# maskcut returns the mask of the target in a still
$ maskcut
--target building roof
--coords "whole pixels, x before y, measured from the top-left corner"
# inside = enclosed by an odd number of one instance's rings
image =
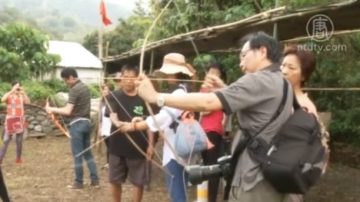
[[[177,51],[188,57],[196,55],[192,42],[196,45],[196,49],[200,52],[221,52],[229,49],[236,50],[239,38],[251,32],[262,30],[270,34],[273,34],[274,23],[277,23],[278,31],[278,39],[282,41],[290,40],[295,38],[307,36],[307,23],[314,15],[321,14],[327,15],[332,21],[334,25],[334,32],[359,29],[360,25],[359,21],[360,15],[360,0],[350,0],[337,3],[302,9],[290,9],[286,7],[281,7],[255,15],[245,19],[230,23],[206,28],[177,35],[147,44],[144,60],[144,64],[153,64],[155,67],[161,65],[162,57],[167,53]],[[103,59],[103,62],[107,63],[107,68],[110,73],[115,69],[125,63],[139,63],[141,48],[137,48],[115,56],[109,56]],[[143,67],[147,69],[150,67]]]
[[[51,54],[56,54],[60,55],[61,59],[61,60],[57,65],[57,66],[62,67],[68,67],[87,68],[102,69],[102,64],[101,60],[94,55],[80,44],[75,42],[57,41],[49,41],[49,47],[47,52]]]

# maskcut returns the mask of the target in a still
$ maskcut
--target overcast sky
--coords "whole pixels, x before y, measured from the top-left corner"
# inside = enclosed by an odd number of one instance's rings
[[[116,4],[121,5],[124,7],[129,8],[131,11],[135,6],[135,2],[139,1],[137,0],[104,0],[107,4],[107,2]],[[145,3],[146,3],[149,1],[147,0],[141,0]]]
[[[125,17],[125,18],[132,14],[132,12],[135,7],[135,3],[139,1],[140,0],[104,0],[108,7],[109,6],[116,4],[116,5],[121,7],[126,11],[126,15],[120,15],[117,13],[113,13],[109,8],[108,11],[108,15],[113,19],[117,19],[120,17]],[[148,6],[148,1],[150,0],[141,0],[143,3],[142,7],[147,10]],[[116,24],[118,23],[114,23],[114,25]]]

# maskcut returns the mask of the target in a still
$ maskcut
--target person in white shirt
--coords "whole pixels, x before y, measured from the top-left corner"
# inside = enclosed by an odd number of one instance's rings
[[[102,138],[104,138],[104,141],[106,146],[106,150],[107,164],[103,167],[107,167],[108,166],[109,154],[109,139],[111,127],[111,122],[110,118],[105,116],[106,105],[104,97],[105,98],[108,94],[109,96],[110,91],[114,91],[114,87],[112,83],[106,83],[101,86],[101,90],[102,96],[99,108],[99,124],[98,135]]]

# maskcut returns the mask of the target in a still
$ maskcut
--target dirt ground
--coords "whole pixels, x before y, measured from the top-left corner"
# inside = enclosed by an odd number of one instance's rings
[[[73,181],[73,164],[70,149],[69,140],[64,137],[46,137],[41,139],[29,138],[24,141],[23,163],[20,165],[15,164],[15,142],[12,140],[3,163],[2,169],[11,199],[15,202],[102,202],[111,201],[111,197],[108,182],[108,169],[102,168],[106,163],[104,144],[101,152],[96,148],[93,150],[96,160],[100,177],[100,181],[101,187],[98,189],[89,187],[90,180],[86,165],[84,163],[84,180],[86,185],[83,190],[71,190],[65,187]],[[156,202],[168,201],[167,193],[164,184],[163,172],[159,169],[153,168],[153,172],[154,176],[150,188],[151,191],[145,191],[143,201],[158,201]],[[126,184],[123,188],[123,197],[124,201],[131,201],[131,184]]]
[[[87,186],[82,190],[70,190],[65,187],[72,182],[73,176],[72,160],[70,151],[69,140],[64,137],[46,137],[41,139],[29,138],[24,141],[24,152],[23,156],[24,162],[20,165],[15,164],[15,146],[14,141],[12,141],[2,167],[4,175],[11,197],[14,202],[102,202],[111,201],[111,197],[108,184],[107,175],[108,170],[100,168],[105,164],[106,159],[104,153],[99,153],[96,148],[94,151],[101,179],[101,186],[98,190]],[[343,145],[338,146],[343,152],[335,152],[335,163],[331,163],[329,171],[322,179],[317,186],[312,189],[306,197],[305,201],[324,202],[351,202],[360,201],[360,193],[358,190],[360,186],[360,170],[357,166],[360,152],[353,152],[353,148],[348,148]],[[158,169],[154,168],[152,183],[150,187],[150,191],[145,191],[143,202],[164,202],[169,201],[167,195],[164,185],[163,172]],[[127,183],[123,189],[123,202],[131,201],[131,186]],[[190,202],[195,201],[195,188],[189,188]],[[85,183],[89,184],[89,179],[87,169],[85,169]],[[351,163],[343,161],[344,157],[350,157]]]

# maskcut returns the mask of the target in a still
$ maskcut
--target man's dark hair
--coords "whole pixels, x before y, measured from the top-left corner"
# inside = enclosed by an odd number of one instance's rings
[[[183,80],[189,80],[192,78],[188,75],[183,73],[179,73],[175,74],[176,79]]]
[[[209,65],[206,68],[207,72],[208,71],[213,68],[213,69],[217,69],[220,73],[220,77],[224,82],[226,79],[226,73],[224,69],[221,64],[217,63],[213,63]]]
[[[248,41],[249,41],[250,50],[251,49],[259,49],[264,46],[267,50],[267,58],[274,63],[278,63],[280,61],[281,55],[281,46],[279,42],[275,39],[264,32],[260,31],[261,32],[258,32],[247,35],[240,40],[240,43],[244,43]]]
[[[14,81],[10,84],[13,86],[17,84],[19,84],[21,87],[21,82],[17,80]]]
[[[75,78],[78,78],[77,71],[73,68],[64,68],[61,72],[61,78],[66,79],[67,79],[71,76]]]
[[[137,66],[132,66],[134,65],[125,64],[127,65],[123,65],[121,69],[121,72],[123,75],[124,71],[130,71],[134,72],[137,77],[139,74],[139,68],[138,70]]]

